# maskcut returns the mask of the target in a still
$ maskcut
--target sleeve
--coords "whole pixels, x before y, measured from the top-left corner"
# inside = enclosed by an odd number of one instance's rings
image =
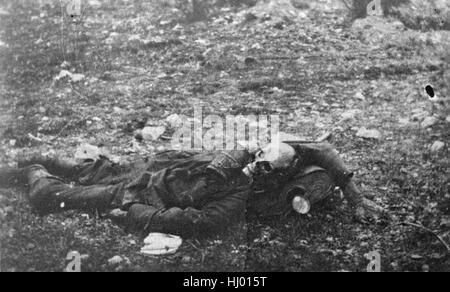
[[[354,206],[361,204],[363,198],[356,186],[352,181],[353,173],[348,170],[344,162],[334,147],[327,143],[316,143],[314,144],[298,144],[294,146],[300,158],[300,162],[305,166],[314,165],[321,167],[327,170],[335,183],[343,190],[344,194],[351,205]]]
[[[127,224],[129,229],[147,232],[161,232],[187,237],[195,235],[199,236],[203,236],[217,233],[228,227],[241,221],[245,218],[246,204],[249,192],[249,187],[242,187],[241,189],[237,189],[232,193],[222,198],[204,205],[201,209],[190,208],[182,209],[178,208],[160,209],[145,205],[139,204],[133,205],[128,212]]]

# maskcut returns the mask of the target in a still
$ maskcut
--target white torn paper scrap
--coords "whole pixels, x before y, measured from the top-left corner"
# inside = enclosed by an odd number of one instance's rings
[[[182,239],[178,236],[168,234],[158,233],[150,233],[144,241],[145,246],[141,249],[141,253],[148,255],[163,255],[172,254],[176,252],[182,243]]]

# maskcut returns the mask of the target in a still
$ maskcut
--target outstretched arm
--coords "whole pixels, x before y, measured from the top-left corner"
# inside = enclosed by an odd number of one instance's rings
[[[127,224],[130,229],[138,231],[151,232],[161,232],[184,236],[214,234],[244,219],[246,207],[246,203],[249,192],[248,187],[244,187],[223,198],[209,203],[200,209],[191,208],[181,209],[176,207],[167,209],[158,209],[150,206],[139,204],[134,205],[129,209],[127,219]]]
[[[382,208],[365,198],[358,189],[352,179],[353,177],[353,173],[349,171],[339,154],[329,143],[313,143],[311,144],[299,144],[293,145],[299,155],[300,161],[303,165],[317,165],[327,170],[336,184],[341,188],[349,204],[358,216],[364,217],[370,215],[375,215],[382,212]]]

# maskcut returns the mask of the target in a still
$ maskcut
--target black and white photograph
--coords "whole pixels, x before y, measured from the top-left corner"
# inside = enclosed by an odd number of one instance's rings
[[[276,283],[273,272],[450,272],[450,0],[0,0],[0,272],[181,272],[170,281],[174,288],[263,288]]]

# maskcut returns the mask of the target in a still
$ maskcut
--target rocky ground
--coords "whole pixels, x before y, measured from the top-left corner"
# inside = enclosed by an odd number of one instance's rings
[[[72,157],[80,145],[87,143],[100,147],[118,159],[129,159],[169,148],[173,117],[177,114],[192,115],[194,105],[202,104],[204,114],[279,114],[282,118],[281,130],[295,136],[315,139],[328,132],[332,133],[332,141],[356,174],[358,184],[367,196],[385,207],[392,216],[391,220],[368,224],[355,223],[339,195],[315,207],[308,216],[253,220],[229,234],[201,240],[186,240],[175,255],[160,257],[141,255],[142,237],[127,234],[108,220],[97,219],[95,215],[76,212],[40,217],[33,213],[26,201],[26,189],[0,189],[1,271],[62,271],[67,264],[66,255],[72,250],[82,254],[82,271],[365,271],[369,263],[364,254],[376,250],[381,253],[382,271],[450,271],[449,252],[443,243],[450,241],[450,207],[448,141],[450,136],[448,102],[450,94],[449,31],[416,31],[405,28],[402,23],[394,19],[372,17],[351,23],[342,8],[329,9],[319,3],[299,10],[287,7],[224,9],[206,22],[184,23],[179,11],[151,1],[118,1],[90,1],[81,16],[69,17],[59,5],[40,7],[32,1],[0,1],[0,76],[1,164],[14,166],[21,151],[60,151]],[[431,102],[423,89],[430,84],[440,102]],[[153,138],[151,134],[159,125],[165,132]]]

